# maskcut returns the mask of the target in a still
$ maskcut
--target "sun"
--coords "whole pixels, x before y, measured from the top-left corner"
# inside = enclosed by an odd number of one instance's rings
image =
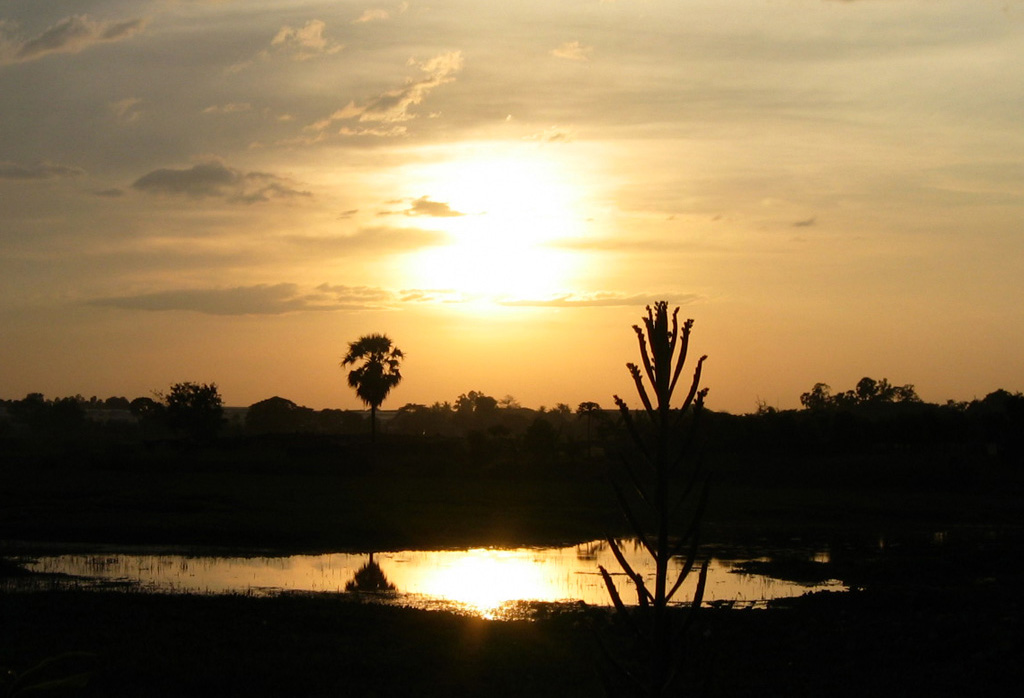
[[[483,152],[470,152],[459,158],[425,167],[415,179],[422,193],[416,198],[431,215],[423,217],[423,227],[444,231],[450,243],[419,253],[410,261],[407,278],[418,288],[449,289],[464,296],[499,299],[549,296],[565,289],[576,271],[577,257],[570,250],[557,247],[553,242],[578,236],[583,216],[580,209],[583,194],[567,163],[546,155],[538,149],[488,149]]]

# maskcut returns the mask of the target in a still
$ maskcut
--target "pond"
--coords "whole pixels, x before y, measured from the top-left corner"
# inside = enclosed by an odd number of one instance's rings
[[[635,603],[637,596],[619,566],[607,542],[599,540],[567,547],[380,552],[371,554],[340,553],[265,557],[226,557],[174,554],[143,554],[118,551],[37,556],[24,561],[23,568],[35,573],[72,575],[76,586],[117,583],[150,592],[198,594],[270,594],[286,591],[315,592],[371,592],[365,596],[376,601],[425,608],[447,608],[488,618],[507,617],[508,609],[522,602],[582,602],[593,605],[611,604],[598,565],[612,573],[616,586],[626,603]],[[797,596],[818,589],[846,590],[841,582],[824,578],[814,583],[800,583],[749,572],[752,563],[763,562],[768,558],[734,560],[712,557],[703,601],[744,606],[760,606],[770,599]],[[625,541],[621,547],[631,566],[646,579],[654,579],[654,563],[637,542]],[[827,550],[796,551],[810,565],[823,566],[828,562]],[[675,598],[683,602],[693,599],[697,574],[693,571]],[[682,567],[683,559],[672,559],[670,580]]]

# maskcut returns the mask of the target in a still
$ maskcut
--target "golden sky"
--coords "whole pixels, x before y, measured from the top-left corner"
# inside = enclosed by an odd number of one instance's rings
[[[1024,3],[1019,0],[541,0],[372,3],[331,0],[0,0],[0,397],[146,395],[179,381],[217,382],[228,405],[247,405],[275,394],[314,408],[359,406],[338,364],[350,340],[385,331],[406,354],[404,380],[383,407],[448,400],[470,390],[513,397],[529,407],[634,396],[624,362],[636,360],[633,324],[652,300],[665,299],[696,320],[692,349],[710,356],[704,372],[711,409],[748,413],[761,401],[786,409],[819,380],[845,390],[865,375],[914,385],[925,400],[968,399],[1024,384]]]

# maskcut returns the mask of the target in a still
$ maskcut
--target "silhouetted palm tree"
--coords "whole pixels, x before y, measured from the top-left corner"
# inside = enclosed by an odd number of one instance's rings
[[[375,441],[376,423],[376,411],[390,392],[401,380],[399,365],[404,356],[403,352],[394,346],[390,338],[383,334],[370,334],[350,343],[348,352],[340,363],[342,367],[362,363],[348,373],[348,385],[355,389],[357,396],[371,408],[371,438]]]

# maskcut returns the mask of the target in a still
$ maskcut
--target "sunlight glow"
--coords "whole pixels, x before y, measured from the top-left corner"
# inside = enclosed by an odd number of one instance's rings
[[[443,565],[427,571],[419,586],[418,592],[464,604],[483,618],[493,619],[504,603],[520,599],[556,600],[561,598],[560,590],[546,579],[542,567],[526,556],[523,551],[507,550],[473,549]]]
[[[554,241],[578,236],[584,217],[580,210],[583,193],[567,163],[558,160],[533,147],[494,147],[469,151],[462,157],[426,166],[410,174],[411,186],[419,188],[422,205],[435,207],[428,219],[425,215],[424,226],[445,231],[452,244],[421,252],[410,261],[409,278],[418,288],[451,289],[466,296],[499,298],[544,297],[566,289],[576,269],[578,254],[549,246]]]

